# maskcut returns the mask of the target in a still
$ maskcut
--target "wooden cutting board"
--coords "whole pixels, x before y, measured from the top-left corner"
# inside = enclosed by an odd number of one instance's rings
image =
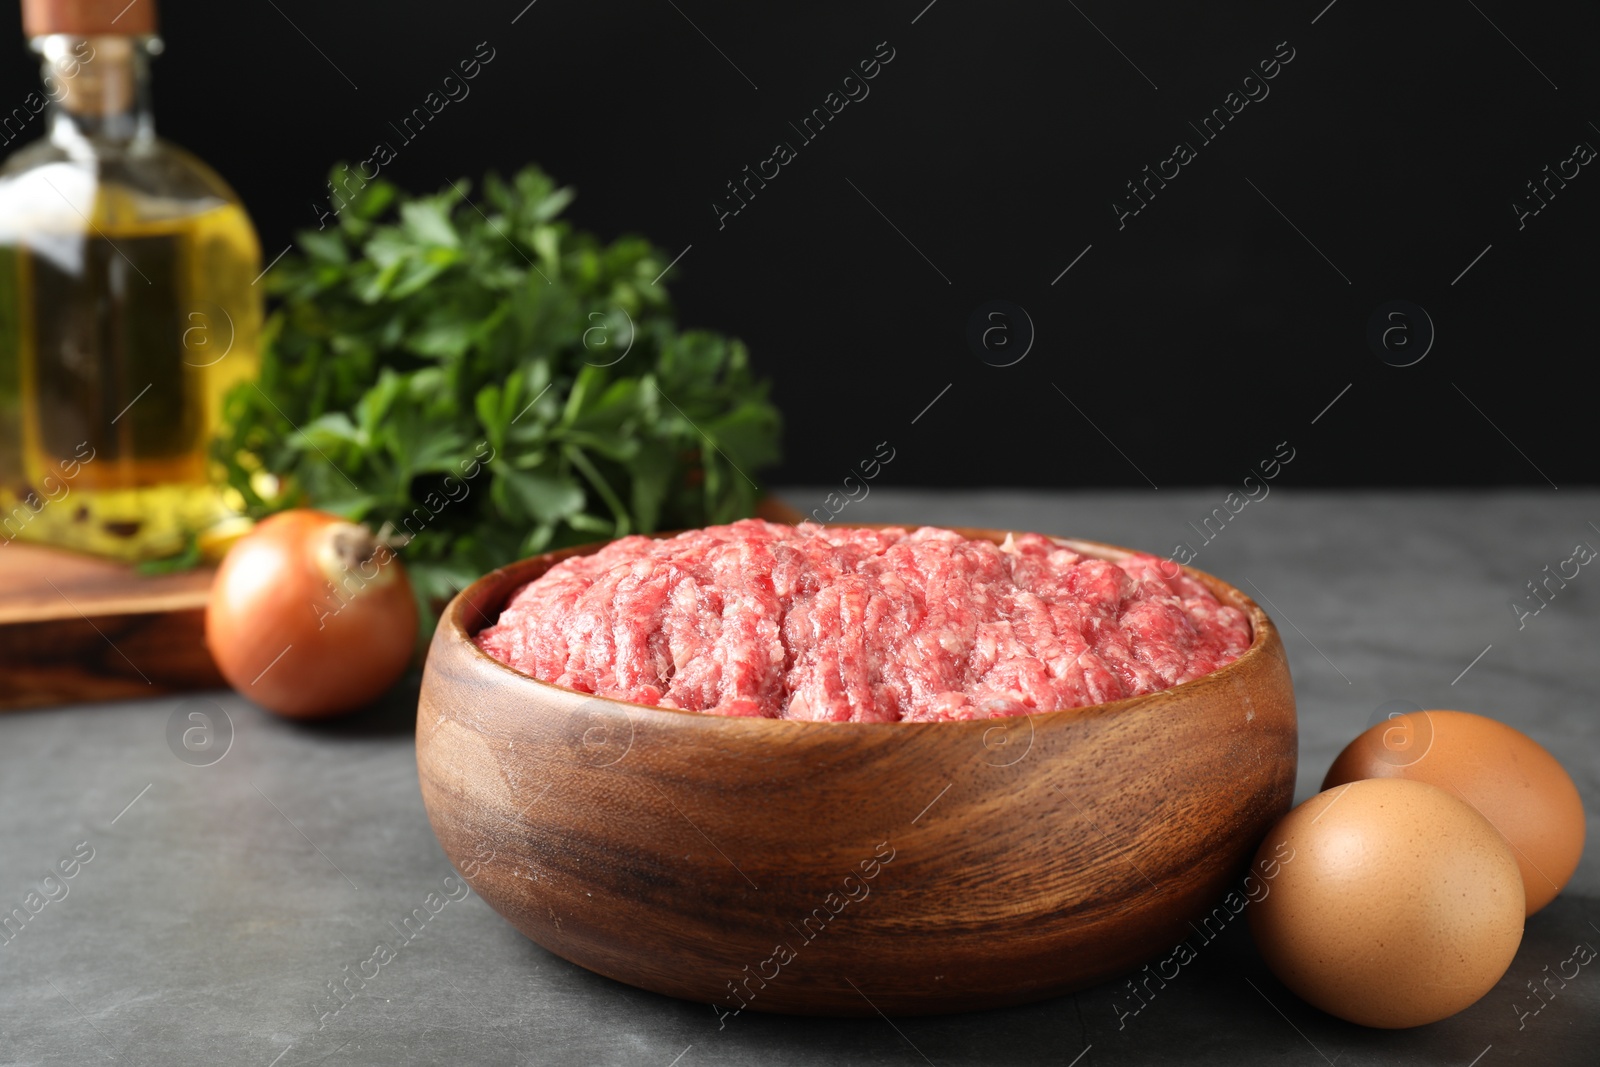
[[[154,697],[170,693],[226,686],[203,643],[204,608],[214,571],[213,567],[175,574],[141,578],[130,566],[14,540],[0,543],[0,711],[29,707]],[[801,514],[775,498],[766,498],[757,513],[773,521],[798,523]]]
[[[210,568],[154,577],[139,577],[130,566],[14,540],[0,545],[0,710],[69,703],[137,698],[225,685],[203,644],[204,606],[213,572]]]

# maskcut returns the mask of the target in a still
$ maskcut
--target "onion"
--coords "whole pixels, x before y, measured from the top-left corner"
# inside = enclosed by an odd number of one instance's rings
[[[411,659],[419,620],[409,583],[394,551],[365,527],[322,512],[301,509],[270,516],[233,545],[221,563],[212,586],[206,612],[206,643],[221,673],[236,690],[266,708],[289,718],[319,718],[352,711],[376,699],[400,677]]]

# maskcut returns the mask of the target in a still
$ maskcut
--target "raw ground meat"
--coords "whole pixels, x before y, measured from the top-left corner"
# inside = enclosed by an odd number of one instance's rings
[[[938,528],[869,530],[747,520],[658,540],[634,535],[594,553],[566,560],[515,592],[497,620],[475,638],[488,655],[539,680],[641,704],[722,714],[823,721],[944,721],[1016,715],[1094,704],[1164,689],[1211,672],[1241,656],[1252,640],[1248,619],[1186,575],[1167,580],[1157,557],[1138,555],[1119,565],[1076,554],[1035,533],[1009,537],[1001,546]]]

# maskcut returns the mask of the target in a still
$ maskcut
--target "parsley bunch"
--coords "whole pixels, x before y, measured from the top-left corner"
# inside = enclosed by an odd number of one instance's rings
[[[479,199],[463,179],[433,196],[407,196],[380,179],[354,192],[327,229],[299,233],[297,248],[267,275],[278,305],[266,324],[260,377],[229,392],[215,454],[248,514],[257,517],[289,507],[314,506],[409,537],[402,556],[424,611],[493,567],[553,548],[636,533],[729,521],[752,513],[759,493],[751,477],[778,458],[779,415],[750,371],[745,346],[713,332],[677,330],[667,292],[655,281],[668,259],[641,238],[625,237],[607,245],[558,218],[574,194],[531,166],[507,182],[489,174]]]

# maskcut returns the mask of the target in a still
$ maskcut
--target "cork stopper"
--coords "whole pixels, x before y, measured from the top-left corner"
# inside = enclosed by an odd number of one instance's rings
[[[22,0],[24,31],[30,37],[63,34],[79,36],[118,35],[136,36],[156,33],[156,0],[34,0]]]

